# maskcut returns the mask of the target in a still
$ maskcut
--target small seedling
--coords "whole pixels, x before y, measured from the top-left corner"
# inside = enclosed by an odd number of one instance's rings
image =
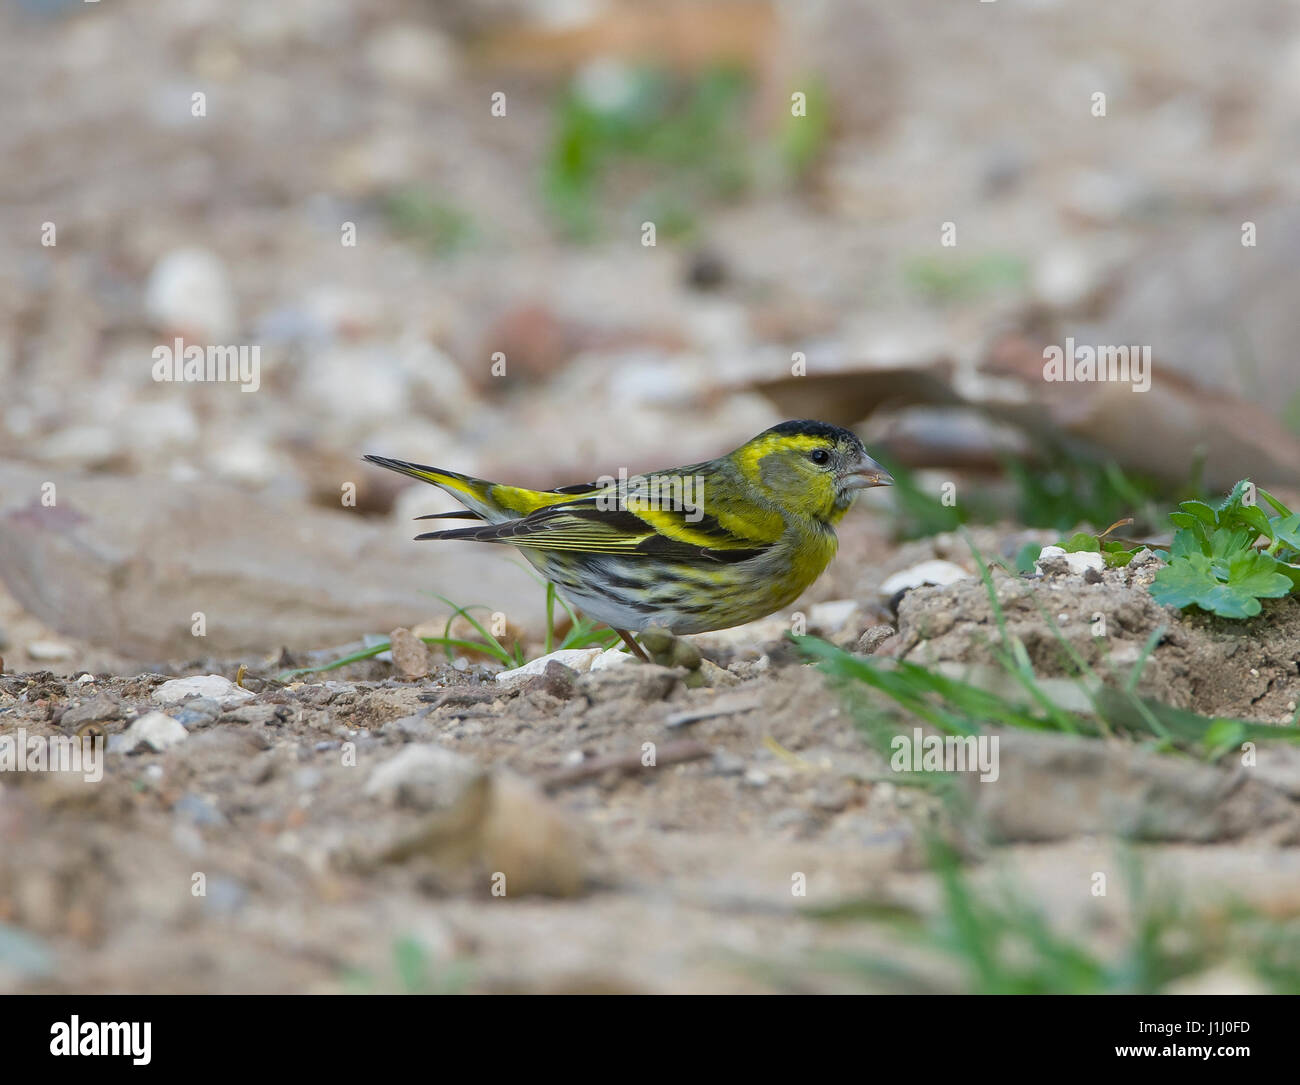
[[[1169,518],[1177,529],[1167,556],[1168,564],[1158,571],[1150,590],[1157,602],[1182,608],[1194,606],[1226,618],[1242,619],[1260,614],[1262,599],[1287,596],[1300,582],[1300,517],[1264,490],[1256,491],[1277,513],[1270,517],[1260,505],[1244,503],[1251,483],[1243,479],[1218,509],[1199,501],[1184,501]]]

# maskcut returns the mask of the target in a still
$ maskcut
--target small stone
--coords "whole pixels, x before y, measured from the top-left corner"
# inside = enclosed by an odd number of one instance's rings
[[[430,655],[428,646],[407,628],[397,628],[390,633],[391,653],[394,666],[403,677],[417,679],[426,676],[430,669]]]
[[[815,827],[815,820],[811,814],[804,810],[793,808],[789,808],[775,812],[768,820],[768,826],[770,830],[777,832],[793,830],[810,830]]]
[[[728,665],[727,670],[743,681],[752,679],[769,672],[772,667],[770,656],[764,653],[756,660],[735,660]]]
[[[859,639],[854,649],[855,654],[866,655],[874,654],[886,640],[896,635],[897,631],[893,626],[886,624],[880,624],[868,628]]]
[[[294,775],[294,784],[301,791],[310,791],[318,787],[324,777],[321,771],[311,767],[305,767],[298,770]]]
[[[712,762],[713,771],[718,775],[727,776],[740,775],[744,773],[746,764],[743,758],[724,750],[719,750],[713,755]]]
[[[737,626],[693,636],[691,641],[704,651],[713,652],[740,651],[756,652],[759,645],[768,645],[774,642],[786,643],[786,634],[791,631],[791,623],[787,618],[773,616]]]
[[[108,426],[92,425],[72,425],[58,430],[35,442],[32,448],[32,457],[49,464],[92,467],[106,463],[120,454],[123,443],[122,435]]]
[[[293,711],[289,706],[277,704],[248,704],[225,711],[221,716],[222,722],[247,724],[254,726],[277,726],[287,722],[291,718]]]
[[[720,254],[710,249],[701,249],[692,254],[687,270],[686,278],[689,285],[698,290],[711,290],[721,286],[727,276],[727,266]]]
[[[1105,268],[1097,255],[1076,244],[1064,244],[1049,248],[1039,260],[1031,275],[1031,290],[1038,300],[1052,310],[1070,312],[1085,307],[1095,300],[1105,282]]]
[[[220,826],[226,824],[226,820],[219,810],[205,798],[196,794],[188,793],[180,797],[173,805],[172,812],[198,826]]]
[[[842,811],[847,807],[853,796],[852,786],[841,782],[835,784],[819,787],[814,793],[811,804],[817,809],[831,813],[837,813]]]
[[[66,711],[61,718],[61,726],[68,730],[74,730],[86,723],[119,720],[125,717],[125,710],[118,698],[106,693],[101,693],[87,701]]]
[[[383,733],[395,732],[405,739],[428,739],[436,736],[437,730],[427,718],[417,715],[413,715],[393,720],[383,725]]]
[[[110,736],[110,752],[131,752],[143,745],[157,752],[162,752],[182,742],[188,735],[184,727],[177,721],[164,713],[156,711],[136,719],[127,730],[119,735]]]
[[[443,870],[470,875],[485,886],[489,877],[502,880],[501,885],[510,898],[533,894],[572,896],[582,892],[586,879],[586,845],[583,836],[560,809],[526,781],[507,773],[489,775],[475,771],[449,804],[422,819],[422,825],[383,851],[386,861],[403,861],[421,854]]]
[[[216,721],[222,715],[222,708],[218,701],[205,697],[199,697],[185,702],[174,714],[174,718],[189,730],[207,726]]]
[[[757,788],[765,787],[770,781],[769,774],[759,769],[751,769],[744,774],[743,781],[746,786]]]
[[[887,598],[894,596],[898,592],[925,585],[945,586],[960,580],[969,578],[970,574],[963,568],[953,562],[935,559],[922,562],[888,577],[881,585],[879,590],[881,595]]]
[[[4,961],[3,970],[7,977],[16,977],[20,979],[44,979],[55,975],[58,967],[57,958],[51,947],[41,939],[18,927],[5,923],[0,923],[0,961]]]
[[[27,654],[32,660],[40,662],[51,662],[64,661],[71,658],[75,655],[75,649],[66,643],[50,640],[31,641],[26,647]]]
[[[451,41],[434,27],[414,22],[382,24],[364,43],[362,52],[369,69],[383,81],[412,92],[427,92],[446,87],[454,76],[456,49]]]
[[[448,688],[438,691],[430,691],[419,694],[418,699],[431,705],[430,711],[446,707],[457,707],[489,703],[498,698],[502,692],[493,686],[482,686],[462,685]]]
[[[520,667],[496,673],[496,681],[505,685],[521,684],[531,677],[544,675],[548,662],[555,661],[579,673],[584,673],[590,670],[596,657],[603,653],[601,648],[559,650],[536,658]]]
[[[581,676],[576,686],[577,691],[593,701],[606,701],[628,696],[647,703],[662,701],[676,688],[682,672],[651,663],[603,669]]]
[[[1100,553],[1084,551],[1068,553],[1058,546],[1044,546],[1035,564],[1040,575],[1058,575],[1065,574],[1084,575],[1088,569],[1093,569],[1100,573],[1104,568],[1104,559]]]
[[[523,687],[524,692],[542,692],[560,700],[566,700],[574,695],[575,689],[574,683],[579,676],[578,672],[554,659],[549,659],[541,675],[533,676]]]
[[[429,744],[413,744],[375,768],[365,786],[365,794],[395,805],[428,810],[447,809],[454,805],[469,786],[482,775],[482,771],[473,760],[440,746]]]
[[[202,900],[203,912],[208,915],[224,917],[232,915],[243,909],[248,897],[248,890],[239,882],[226,876],[216,875],[207,879],[206,892]]]
[[[595,658],[591,666],[591,671],[596,671],[624,665],[631,662],[635,662],[635,657],[618,647],[614,647],[603,652]]]
[[[582,891],[586,878],[585,850],[581,836],[561,809],[536,790],[529,782],[508,773],[493,777],[488,811],[481,828],[482,855],[487,869],[505,874],[507,892],[513,895],[538,894],[561,897],[576,896]]]
[[[176,704],[191,697],[210,698],[216,701],[222,709],[230,709],[254,698],[253,694],[220,675],[208,675],[169,680],[153,691],[152,699],[159,704]]]
[[[708,660],[701,660],[696,669],[688,670],[685,680],[686,688],[715,688],[735,686],[741,683],[740,677]]]
[[[815,604],[809,609],[807,625],[809,630],[823,636],[831,636],[843,632],[852,624],[858,620],[862,609],[856,600],[836,600]]]
[[[224,265],[216,255],[206,249],[184,248],[171,251],[161,258],[152,269],[145,293],[145,310],[152,323],[162,332],[191,337],[195,343],[225,343],[235,331],[236,321],[234,294]]]

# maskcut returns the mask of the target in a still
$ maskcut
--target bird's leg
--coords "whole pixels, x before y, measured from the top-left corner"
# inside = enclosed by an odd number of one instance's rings
[[[641,647],[635,640],[628,631],[617,629],[614,631],[617,632],[629,649],[633,655],[643,662],[650,662],[649,658]]]

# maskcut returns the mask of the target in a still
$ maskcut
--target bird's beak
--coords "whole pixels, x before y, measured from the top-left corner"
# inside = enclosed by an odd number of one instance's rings
[[[868,456],[863,455],[853,466],[843,482],[844,489],[851,491],[882,486],[892,485],[894,480],[886,469]]]

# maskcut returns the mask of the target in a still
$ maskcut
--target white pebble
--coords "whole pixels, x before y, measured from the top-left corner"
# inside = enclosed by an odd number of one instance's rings
[[[887,578],[880,588],[881,594],[890,598],[899,591],[926,585],[944,586],[969,577],[969,573],[960,566],[952,562],[936,559],[922,562],[908,569],[894,574]]]
[[[554,660],[581,673],[592,669],[595,659],[602,654],[602,649],[598,648],[559,650],[536,658],[520,667],[500,672],[495,676],[498,682],[513,684],[543,673],[548,662]]]
[[[595,671],[620,666],[632,661],[634,657],[630,653],[622,651],[619,647],[614,647],[603,652],[596,656],[590,665],[590,670]]]
[[[1106,567],[1101,553],[1084,551],[1068,553],[1058,546],[1044,546],[1034,565],[1041,576],[1043,562],[1058,558],[1064,561],[1072,573],[1081,575],[1089,569],[1094,569],[1100,572]]]
[[[34,661],[50,662],[66,660],[75,656],[75,650],[70,646],[61,642],[53,641],[33,641],[26,646],[27,655]]]
[[[220,675],[208,675],[169,680],[153,691],[152,700],[162,704],[175,704],[192,696],[210,698],[218,701],[223,709],[231,708],[254,698],[253,694]]]
[[[116,752],[131,752],[143,744],[157,752],[161,752],[185,740],[188,734],[183,725],[164,713],[155,711],[138,718],[120,737],[119,741],[113,743]]]

